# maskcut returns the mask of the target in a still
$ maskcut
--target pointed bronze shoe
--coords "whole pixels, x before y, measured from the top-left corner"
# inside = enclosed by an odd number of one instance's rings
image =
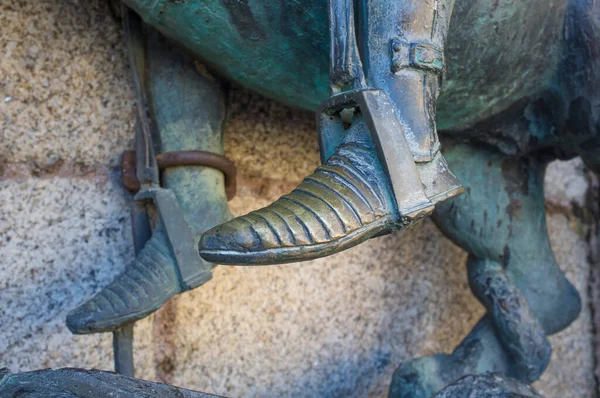
[[[403,2],[390,3],[389,21],[376,9],[371,12],[360,6],[356,16],[352,1],[329,0],[330,52],[330,97],[317,112],[322,166],[291,193],[282,197],[272,205],[214,228],[203,235],[199,247],[201,256],[208,261],[227,264],[272,264],[308,260],[333,254],[358,244],[370,238],[412,225],[433,212],[435,204],[462,193],[463,189],[441,154],[435,123],[435,107],[444,66],[443,49],[448,12],[444,2],[439,8],[426,2],[410,5]],[[353,115],[351,128],[346,131],[344,122]],[[369,58],[368,68],[363,68],[363,60]],[[367,2],[367,8],[379,3]],[[417,41],[406,42],[407,36]]]
[[[203,260],[196,250],[195,243],[199,234],[190,228],[174,194],[171,190],[157,187],[150,187],[138,193],[134,198],[138,201],[152,200],[156,207],[159,221],[152,235],[131,265],[127,266],[109,285],[105,287],[93,298],[68,314],[66,321],[68,328],[75,334],[84,334],[113,331],[147,316],[158,309],[168,300],[178,294],[202,285],[211,279],[214,265]],[[221,220],[230,218],[228,211],[223,214],[214,210],[212,215]],[[205,216],[200,223],[209,222],[213,225],[215,220]]]
[[[352,247],[370,238],[403,227],[396,209],[388,178],[381,166],[374,148],[366,122],[358,115],[350,128],[343,142],[329,159],[294,190],[267,207],[237,218],[206,232],[200,241],[200,254],[207,261],[230,264],[268,264],[292,262],[323,257]]]
[[[166,234],[158,228],[132,264],[128,266],[108,285],[89,301],[69,313],[66,322],[70,331],[75,334],[82,334],[112,331],[124,325],[141,319],[160,308],[164,303],[182,291],[176,270],[176,262],[167,242]]]

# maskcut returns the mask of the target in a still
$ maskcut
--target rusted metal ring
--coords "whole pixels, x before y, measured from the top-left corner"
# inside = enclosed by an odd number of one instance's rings
[[[234,163],[226,157],[210,152],[196,150],[198,151],[178,151],[162,153],[156,156],[157,165],[160,170],[176,167],[187,166],[201,166],[214,168],[223,172],[225,177],[225,188],[228,200],[230,200],[236,195],[236,167]],[[137,192],[140,188],[140,184],[136,176],[136,159],[135,150],[124,151],[122,158],[122,170],[121,181],[123,186],[130,192]]]

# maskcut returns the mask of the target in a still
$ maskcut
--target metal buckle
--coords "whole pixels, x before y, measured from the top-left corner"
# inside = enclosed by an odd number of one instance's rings
[[[438,74],[442,72],[444,68],[444,55],[442,50],[430,44],[424,43],[409,43],[396,39],[392,39],[392,72],[395,73],[403,69],[410,68],[420,69]]]

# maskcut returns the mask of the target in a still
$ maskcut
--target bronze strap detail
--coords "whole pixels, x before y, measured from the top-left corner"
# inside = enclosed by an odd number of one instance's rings
[[[214,168],[223,172],[225,177],[225,188],[228,200],[230,200],[236,195],[236,167],[234,163],[226,157],[211,152],[195,150],[197,151],[178,151],[162,153],[156,156],[156,161],[159,169],[163,170],[168,168],[184,166],[202,166]],[[121,173],[121,180],[122,184],[128,191],[133,193],[138,192],[140,188],[140,184],[136,176],[136,152],[132,150],[128,150],[123,153],[121,164],[122,168]]]
[[[408,43],[398,39],[393,39],[391,44],[392,56],[392,72],[395,73],[406,68],[413,68],[435,73],[442,74],[444,67],[444,54],[442,49],[427,43]]]

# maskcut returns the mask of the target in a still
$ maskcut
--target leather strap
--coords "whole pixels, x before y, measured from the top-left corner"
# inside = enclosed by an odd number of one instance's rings
[[[330,91],[332,95],[345,91],[366,88],[365,75],[359,53],[356,36],[354,4],[354,0],[328,0],[328,10],[330,34]]]

